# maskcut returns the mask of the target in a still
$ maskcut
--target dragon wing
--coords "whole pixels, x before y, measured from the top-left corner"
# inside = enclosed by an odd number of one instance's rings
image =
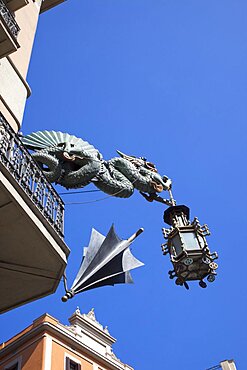
[[[23,137],[22,140],[23,144],[29,149],[34,150],[39,150],[51,147],[56,147],[63,143],[72,145],[76,147],[80,147],[83,152],[87,152],[92,157],[102,158],[102,157],[98,150],[92,145],[82,139],[70,134],[61,132],[54,131],[50,131],[44,130],[46,131],[40,131],[34,132],[28,135]]]

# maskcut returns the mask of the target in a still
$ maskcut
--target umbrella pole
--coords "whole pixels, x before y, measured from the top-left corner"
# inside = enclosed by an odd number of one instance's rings
[[[140,228],[140,229],[129,238],[128,237],[128,242],[131,243],[144,231],[144,228]]]
[[[68,288],[67,281],[66,273],[64,271],[63,275],[63,279],[64,287],[66,294],[68,292]]]
[[[63,281],[66,294],[60,299],[64,302],[67,302],[67,300],[73,298],[75,294],[73,290],[71,288],[70,290],[68,289],[67,280],[66,274],[64,271],[63,276]]]

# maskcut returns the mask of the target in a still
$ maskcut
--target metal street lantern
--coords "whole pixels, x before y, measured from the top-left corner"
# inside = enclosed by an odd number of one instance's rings
[[[169,254],[174,268],[172,271],[169,271],[169,277],[172,279],[176,277],[175,283],[182,286],[183,284],[188,290],[189,288],[186,281],[199,280],[199,285],[204,289],[207,285],[203,280],[205,277],[210,283],[215,280],[217,265],[214,261],[218,257],[216,252],[212,253],[210,251],[205,237],[210,234],[207,224],[201,226],[198,219],[196,217],[191,223],[189,220],[189,215],[190,211],[188,207],[184,205],[175,205],[175,201],[173,201],[173,205],[164,212],[164,222],[171,226],[171,229],[162,228],[164,238],[168,241],[164,244],[162,244],[162,250],[164,255]]]

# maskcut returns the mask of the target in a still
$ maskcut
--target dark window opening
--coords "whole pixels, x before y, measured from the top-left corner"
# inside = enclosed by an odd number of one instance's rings
[[[66,369],[64,370],[81,370],[81,365],[77,363],[70,359],[71,358],[66,357]]]
[[[15,364],[11,366],[6,368],[6,370],[18,370],[18,363]]]

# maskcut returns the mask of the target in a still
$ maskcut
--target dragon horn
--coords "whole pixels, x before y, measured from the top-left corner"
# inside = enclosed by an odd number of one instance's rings
[[[131,160],[132,158],[132,160],[137,157],[127,155],[122,152],[118,150],[115,151],[123,158]]]

